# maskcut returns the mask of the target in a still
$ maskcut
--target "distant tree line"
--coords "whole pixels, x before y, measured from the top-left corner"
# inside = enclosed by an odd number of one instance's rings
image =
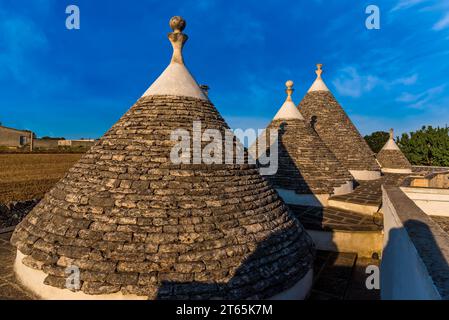
[[[45,136],[40,139],[47,140],[65,140],[65,138],[63,137],[53,137]]]
[[[370,147],[373,152],[377,154],[383,147],[385,145],[389,138],[389,133],[387,132],[381,131],[377,131],[369,135],[367,135],[364,137],[366,141]]]
[[[414,132],[406,133],[402,134],[402,136],[396,138],[397,145],[408,159],[412,165],[439,166],[449,166],[449,127],[440,128],[440,127],[435,128],[431,126],[423,126],[421,129]],[[378,131],[364,137],[373,152],[378,153],[389,139],[389,133],[381,131]]]

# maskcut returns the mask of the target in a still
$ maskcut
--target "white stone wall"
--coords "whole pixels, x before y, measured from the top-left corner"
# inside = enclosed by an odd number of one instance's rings
[[[423,300],[439,300],[441,297],[423,261],[403,224],[402,220],[398,215],[396,207],[387,194],[384,188],[383,197],[384,231],[385,232],[381,268],[381,298],[388,300],[416,299]]]

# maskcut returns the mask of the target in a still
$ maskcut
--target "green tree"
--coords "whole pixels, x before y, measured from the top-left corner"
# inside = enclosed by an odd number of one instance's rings
[[[387,132],[382,131],[379,131],[375,132],[370,135],[366,135],[364,138],[370,147],[373,152],[377,154],[383,147],[385,145],[389,138],[389,133]]]
[[[447,126],[444,128],[428,126],[423,126],[421,129],[409,134],[404,133],[401,137],[397,139],[397,144],[404,154],[413,165],[438,166],[449,166],[449,129]]]
[[[65,138],[63,137],[53,137],[45,136],[40,139],[45,140],[65,140]]]

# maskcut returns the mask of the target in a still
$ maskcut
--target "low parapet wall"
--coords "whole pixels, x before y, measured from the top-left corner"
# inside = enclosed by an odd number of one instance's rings
[[[449,236],[398,187],[384,187],[383,191],[384,237],[384,244],[381,268],[381,299],[449,299]]]
[[[58,148],[58,140],[50,139],[35,139],[33,143],[33,147],[36,149],[53,149]]]
[[[449,189],[449,169],[444,171],[434,171],[422,177],[410,177],[410,181],[409,185],[412,187],[436,188]]]
[[[419,173],[420,172],[430,172],[428,171],[437,172],[448,171],[449,169],[449,167],[433,166],[421,166],[416,165],[412,166],[412,171],[415,172]]]

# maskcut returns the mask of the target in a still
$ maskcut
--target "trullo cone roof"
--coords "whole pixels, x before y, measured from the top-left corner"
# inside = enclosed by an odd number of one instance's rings
[[[149,90],[100,140],[45,197],[16,229],[11,242],[17,246],[19,257],[24,256],[21,278],[33,270],[38,270],[46,286],[61,288],[66,294],[66,267],[75,266],[80,270],[81,287],[77,294],[94,295],[101,297],[143,296],[153,299],[202,299],[217,298],[234,299],[271,297],[295,285],[310,270],[313,258],[313,246],[309,237],[276,193],[253,165],[185,164],[176,165],[171,162],[170,153],[175,142],[169,137],[175,129],[184,129],[192,135],[192,122],[201,121],[203,129],[219,129],[223,135],[228,126],[216,109],[204,95],[183,64],[181,50],[187,36],[182,33],[186,22],[176,16],[170,21],[174,32],[168,35],[175,48],[171,65]]]
[[[377,155],[377,159],[383,169],[398,169],[411,170],[412,167],[410,163],[394,141],[394,132],[392,128],[390,131],[390,135],[389,139],[385,145]]]
[[[269,130],[278,130],[278,169],[277,174],[265,177],[276,187],[289,190],[293,190],[298,194],[333,194],[335,189],[352,182],[353,178],[347,169],[345,169],[312,128],[308,122],[306,122],[294,103],[291,98],[293,82],[289,80],[286,84],[287,88],[287,99],[266,130],[267,133],[265,137],[268,145]]]
[[[320,63],[316,72],[318,77],[308,92],[299,105],[299,109],[307,121],[311,123],[320,137],[341,163],[349,170],[374,171],[379,170],[379,167],[375,160],[374,154],[346,113],[326,86],[321,76],[322,71]]]

